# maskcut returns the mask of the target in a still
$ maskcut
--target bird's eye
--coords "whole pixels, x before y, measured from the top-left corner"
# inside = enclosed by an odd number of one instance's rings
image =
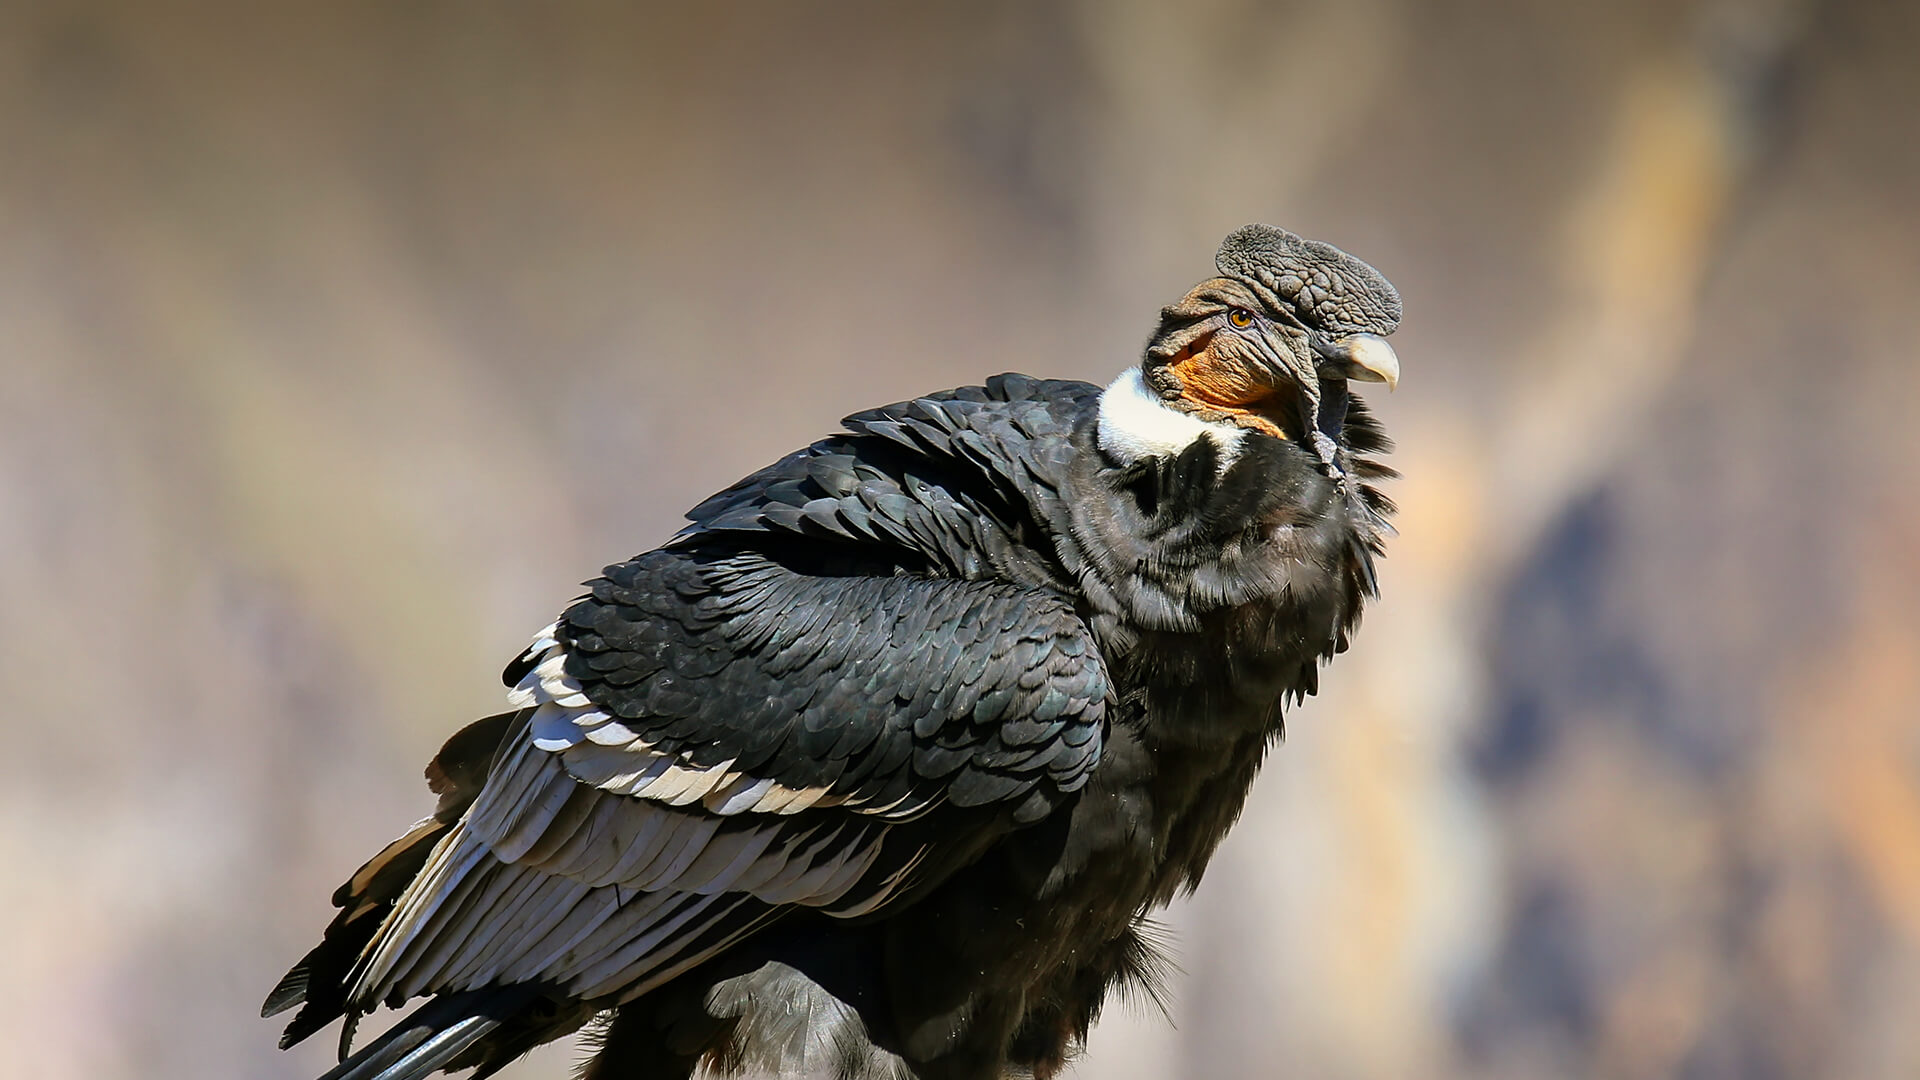
[[[1227,315],[1229,323],[1236,328],[1246,328],[1254,323],[1254,317],[1251,312],[1241,308],[1231,308]]]

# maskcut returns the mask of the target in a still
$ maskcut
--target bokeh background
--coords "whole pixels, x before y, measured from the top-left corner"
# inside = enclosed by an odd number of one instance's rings
[[[1920,13],[1898,0],[1149,2],[872,4],[169,3],[0,3],[0,977],[0,1073],[39,1078],[312,1077],[330,1062],[329,1036],[282,1055],[256,1003],[327,919],[331,886],[430,804],[418,770],[447,731],[499,704],[498,670],[597,567],[663,540],[685,506],[862,407],[1012,369],[1104,381],[1134,360],[1159,306],[1204,275],[1227,230],[1260,219],[1338,243],[1383,268],[1406,295],[1402,389],[1378,406],[1399,443],[1401,519],[1370,625],[1306,706],[1197,897],[1171,910],[1182,965],[1167,1024],[1148,1007],[1115,1006],[1077,1070],[1081,1078],[1909,1078],[1920,1074],[1920,387],[1914,364],[1920,250]],[[578,1051],[542,1051],[518,1075],[563,1077]]]

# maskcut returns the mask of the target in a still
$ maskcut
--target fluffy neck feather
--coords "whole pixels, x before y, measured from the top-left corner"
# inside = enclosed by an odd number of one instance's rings
[[[1098,443],[1102,450],[1126,464],[1152,457],[1177,455],[1201,437],[1212,437],[1219,449],[1222,469],[1235,460],[1245,431],[1231,424],[1207,421],[1171,407],[1146,385],[1141,368],[1136,366],[1125,371],[1100,396],[1098,420]]]

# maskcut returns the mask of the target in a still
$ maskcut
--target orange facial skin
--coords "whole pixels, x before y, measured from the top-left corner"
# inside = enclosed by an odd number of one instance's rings
[[[1283,439],[1288,437],[1281,423],[1286,401],[1258,360],[1232,335],[1215,332],[1201,337],[1179,353],[1169,367],[1180,383],[1180,398],[1199,412],[1217,414],[1238,425]]]

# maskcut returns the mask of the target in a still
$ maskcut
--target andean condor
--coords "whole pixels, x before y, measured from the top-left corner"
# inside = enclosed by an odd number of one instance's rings
[[[1345,648],[1373,583],[1391,504],[1372,487],[1387,440],[1348,389],[1350,380],[1397,382],[1398,293],[1374,268],[1334,247],[1256,224],[1227,237],[1212,276],[1163,311],[1142,359],[1106,387],[1013,374],[852,415],[836,433],[753,474],[692,509],[688,526],[661,547],[610,567],[505,672],[510,710],[457,732],[426,769],[438,806],[342,885],[324,938],[267,997],[266,1015],[301,1006],[282,1042],[289,1046],[344,1015],[340,1077],[400,1080],[468,1066],[487,1076],[532,1047],[593,1023],[589,1080],[664,1080],[694,1073],[960,1080],[1056,1075],[1117,985],[1153,982],[1160,966],[1146,915],[1197,882],[1282,727],[1283,706],[1316,690],[1318,665]],[[424,995],[430,999],[385,1036],[346,1057],[359,1016]]]

